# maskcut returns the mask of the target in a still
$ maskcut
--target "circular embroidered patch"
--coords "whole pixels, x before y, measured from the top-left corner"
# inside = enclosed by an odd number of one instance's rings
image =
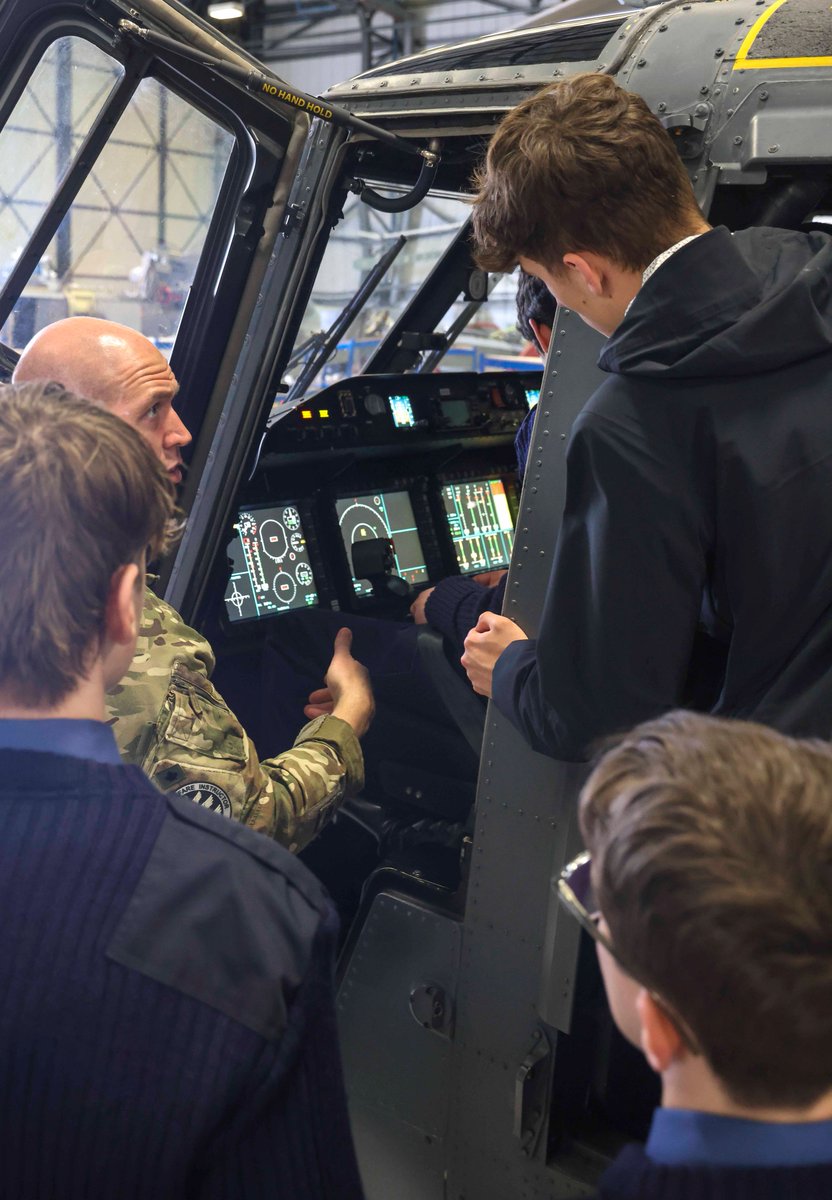
[[[223,789],[211,783],[203,781],[186,784],[175,790],[174,794],[189,799],[203,807],[227,817],[231,817],[232,809],[229,797]]]

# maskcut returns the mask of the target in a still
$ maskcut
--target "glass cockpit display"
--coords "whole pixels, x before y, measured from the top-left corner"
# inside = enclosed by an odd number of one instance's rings
[[[300,609],[317,604],[318,598],[301,518],[297,508],[289,504],[240,510],[235,526],[236,535],[227,550],[232,562],[231,576],[224,596],[228,617],[233,622],[262,618],[292,609]]]
[[[505,567],[509,565],[514,539],[514,526],[503,482],[499,479],[484,479],[447,484],[441,490],[460,573],[465,574]]]
[[[336,500],[336,508],[342,537],[352,570],[352,546],[365,539],[388,538],[393,539],[395,568],[396,573],[411,583],[424,582],[427,578],[423,547],[416,527],[415,514],[407,491],[389,491]],[[357,579],[353,576],[353,584],[356,595],[372,595],[370,581]]]
[[[395,428],[406,428],[415,426],[415,419],[412,404],[410,397],[404,394],[389,396],[389,405]]]

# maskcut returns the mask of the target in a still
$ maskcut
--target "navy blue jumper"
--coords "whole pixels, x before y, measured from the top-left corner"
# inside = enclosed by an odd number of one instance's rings
[[[28,1200],[236,1200],[360,1199],[362,1194],[350,1135],[336,1038],[331,969],[336,923],[324,891],[300,863],[274,842],[178,798],[159,794],[136,768],[28,749],[0,749],[0,1194]]]

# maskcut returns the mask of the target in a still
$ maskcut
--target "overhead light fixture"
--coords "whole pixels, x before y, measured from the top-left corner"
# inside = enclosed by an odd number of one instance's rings
[[[242,0],[220,0],[220,2],[208,4],[207,11],[208,18],[215,21],[228,21],[237,20],[243,18],[245,14],[245,6]]]

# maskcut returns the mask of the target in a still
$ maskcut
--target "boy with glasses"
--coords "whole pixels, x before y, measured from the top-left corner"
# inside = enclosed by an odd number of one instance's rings
[[[646,1147],[629,1146],[601,1179],[601,1200],[773,1200],[826,1200],[832,1193],[832,748],[827,743],[794,740],[759,726],[677,712],[638,727],[605,755],[585,786],[580,803],[581,830],[588,850],[561,872],[558,897],[595,940],[612,1014],[623,1035],[640,1048],[662,1081],[662,1106],[655,1114]]]

